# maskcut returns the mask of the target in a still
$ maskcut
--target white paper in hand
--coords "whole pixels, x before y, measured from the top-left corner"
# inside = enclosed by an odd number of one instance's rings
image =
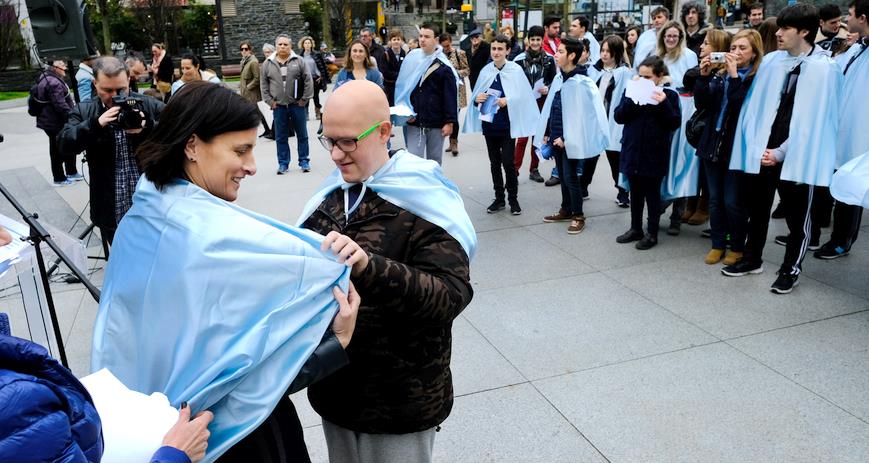
[[[156,392],[149,396],[129,389],[122,383],[107,369],[102,369],[92,374],[80,379],[92,397],[101,420],[104,440],[104,451],[101,463],[149,462],[155,451],[161,447],[164,436],[178,420],[179,411],[170,405],[166,396]]]
[[[641,105],[646,105],[650,104],[655,105],[658,103],[652,97],[653,92],[661,90],[654,85],[654,84],[651,80],[643,78],[629,80],[626,85],[626,91],[625,96],[633,100],[635,104]]]

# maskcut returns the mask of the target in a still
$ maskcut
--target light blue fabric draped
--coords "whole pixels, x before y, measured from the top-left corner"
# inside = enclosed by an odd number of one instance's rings
[[[429,55],[425,55],[424,51],[420,48],[415,49],[410,51],[402,62],[398,77],[396,81],[395,96],[395,106],[403,105],[412,110],[414,109],[410,99],[411,94],[418,85],[420,80],[428,69],[436,59],[440,61],[442,65],[448,66],[454,75],[457,85],[463,85],[462,79],[459,78],[449,59],[443,52],[442,47],[438,45],[435,51]]]
[[[142,176],[133,198],[133,206],[121,221],[114,240],[93,335],[92,372],[106,367],[130,389],[146,394],[162,391],[176,408],[186,400],[195,412],[208,409],[214,413],[206,463],[214,460],[265,420],[322,338],[338,308],[331,289],[337,285],[347,291],[350,269],[318,250],[323,236],[283,224],[216,198],[194,184],[179,179],[160,190]]]
[[[700,159],[695,155],[697,150],[687,142],[685,131],[685,125],[695,111],[693,96],[686,96],[680,95],[679,98],[682,121],[679,129],[674,132],[671,144],[671,152],[668,173],[662,183],[662,199],[667,200],[693,196],[697,195],[698,182],[700,167]]]
[[[583,38],[588,39],[589,43],[589,55],[588,64],[593,65],[597,63],[600,59],[600,51],[601,47],[597,40],[594,36],[590,31],[586,31],[586,32]]]
[[[477,243],[476,233],[464,206],[458,187],[444,175],[443,170],[437,162],[420,158],[404,150],[399,150],[382,167],[363,183],[364,187],[372,190],[385,200],[422,218],[442,228],[460,243],[471,261],[474,257]],[[331,175],[319,186],[318,190],[308,202],[296,224],[300,227],[321,204],[330,192],[338,188],[348,188],[353,185],[344,182],[339,170],[335,169]]]
[[[649,29],[641,34],[635,45],[634,56],[634,60],[632,64],[633,69],[637,69],[644,59],[650,55],[654,54],[657,44],[657,30],[653,29]]]
[[[607,115],[610,133],[609,138],[610,142],[607,149],[614,151],[621,151],[621,142],[623,134],[623,125],[615,122],[614,117],[614,112],[625,92],[625,88],[628,81],[632,78],[635,73],[632,69],[626,66],[621,66],[611,70],[600,71],[600,74],[608,73],[612,73],[612,79],[610,85],[614,87],[608,115]]]
[[[494,62],[489,62],[481,71],[472,93],[462,129],[462,133],[482,133],[482,122],[480,118],[479,105],[475,103],[476,96],[490,88],[495,79],[499,74],[504,93],[508,101],[507,109],[509,113],[510,130],[511,138],[527,137],[533,135],[540,113],[532,89],[524,72],[519,65],[508,60],[500,70],[496,68]]]
[[[673,61],[665,57],[664,62],[668,69],[672,83],[673,88],[676,89],[683,87],[683,79],[686,72],[699,64],[697,55],[690,49],[684,48],[680,56],[677,60]]]
[[[588,159],[599,155],[605,150],[609,143],[609,128],[605,110],[597,85],[587,76],[576,74],[564,83],[563,75],[560,71],[553,81],[535,130],[534,145],[539,148],[542,144],[543,137],[551,111],[552,101],[559,90],[562,104],[562,115],[564,132],[565,153],[569,159]]]
[[[836,168],[840,167],[855,157],[869,150],[869,124],[866,117],[869,100],[869,50],[866,50],[853,61],[843,79],[841,94],[842,107],[839,112],[840,116],[837,140],[837,157]],[[863,45],[856,43],[847,52],[841,55],[843,58],[839,63],[843,71],[851,59],[861,51]]]
[[[837,200],[847,204],[869,208],[869,151],[863,154],[854,158],[838,169],[833,176],[830,188],[831,195]]]
[[[828,56],[816,55],[794,57],[783,51],[776,51],[765,56],[744,102],[737,125],[730,165],[730,169],[756,174],[760,169],[760,161],[767,145],[787,74],[797,65],[802,66],[796,89],[793,115],[789,128],[788,148],[782,167],[781,179],[820,186],[829,186],[837,158],[835,138],[837,134],[840,108],[839,99],[842,78],[841,70]]]

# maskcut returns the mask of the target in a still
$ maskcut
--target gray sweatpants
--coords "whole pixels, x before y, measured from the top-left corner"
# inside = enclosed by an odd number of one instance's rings
[[[322,423],[327,445],[330,463],[428,463],[432,462],[433,448],[436,430],[432,428],[420,432],[405,434],[371,434],[356,432],[339,426],[323,419]]]
[[[441,128],[425,128],[407,125],[403,127],[405,142],[407,151],[425,159],[435,160],[440,165],[442,165],[444,139]]]

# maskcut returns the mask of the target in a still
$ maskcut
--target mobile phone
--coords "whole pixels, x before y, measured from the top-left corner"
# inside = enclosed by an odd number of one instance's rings
[[[710,62],[713,63],[725,63],[726,59],[726,53],[724,52],[714,52],[710,53]]]

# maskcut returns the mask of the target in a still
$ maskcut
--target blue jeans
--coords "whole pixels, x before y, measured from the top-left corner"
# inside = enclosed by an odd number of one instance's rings
[[[273,110],[274,120],[275,139],[277,146],[277,155],[279,167],[282,170],[287,169],[291,160],[291,153],[288,140],[289,136],[289,130],[291,123],[297,139],[297,145],[299,153],[299,165],[302,166],[309,163],[309,151],[307,129],[307,113],[305,107],[301,107],[296,104],[291,104],[288,106],[279,105]]]
[[[738,252],[743,252],[745,243],[744,236],[740,239],[736,236],[734,228],[739,221],[743,220],[739,202],[739,173],[728,169],[728,163],[720,162],[713,162],[703,159],[702,163],[705,173],[709,196],[709,208],[711,231],[712,248],[719,249],[725,249],[726,243],[726,235],[729,233],[733,234],[735,239],[731,241],[731,250]]]

